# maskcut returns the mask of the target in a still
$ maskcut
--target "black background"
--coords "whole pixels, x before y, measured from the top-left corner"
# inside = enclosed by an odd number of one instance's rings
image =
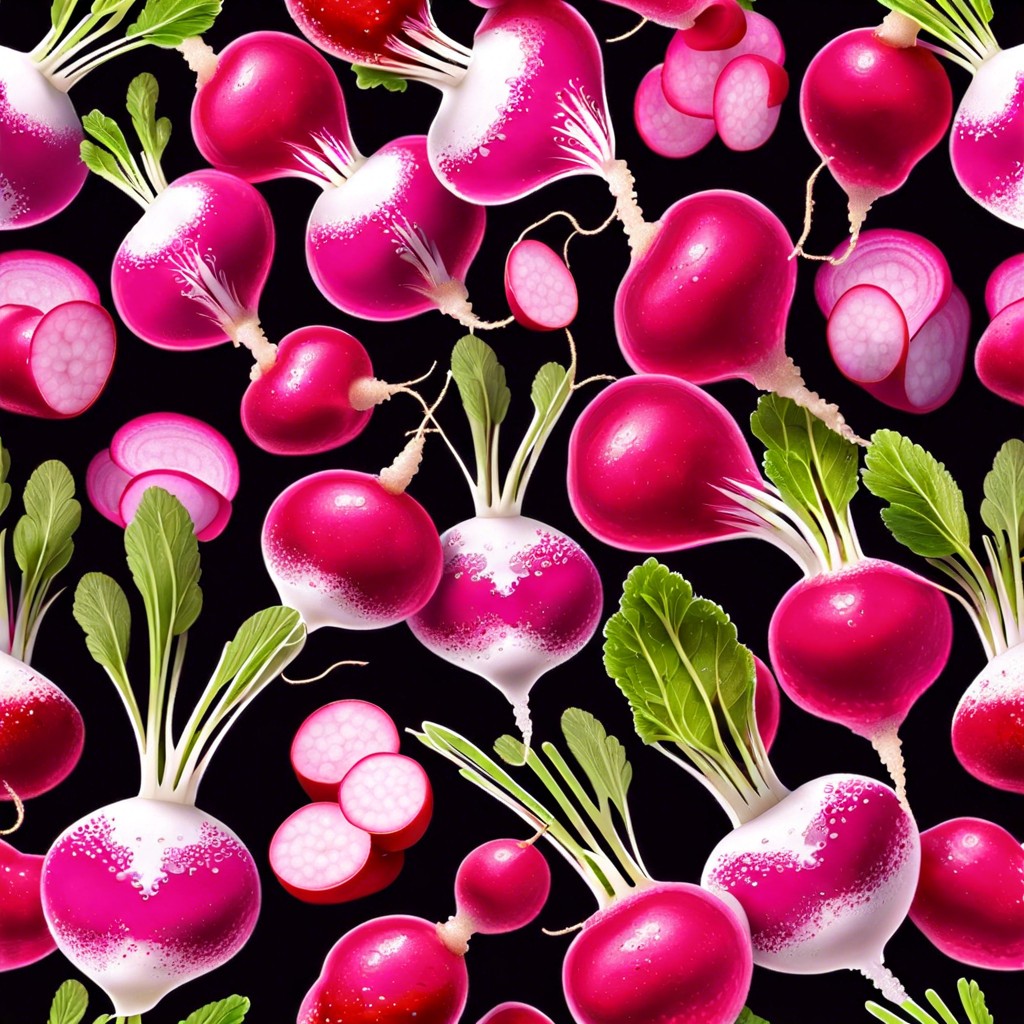
[[[251,941],[232,963],[168,996],[146,1019],[173,1023],[204,1002],[238,991],[251,997],[253,1024],[292,1021],[330,946],[349,928],[378,914],[409,913],[440,920],[453,911],[452,880],[459,860],[479,841],[524,833],[517,819],[457,778],[453,769],[406,738],[403,749],[426,764],[436,791],[435,819],[397,881],[381,895],[337,907],[308,907],[284,893],[266,867],[265,851],[277,825],[305,799],[287,763],[294,728],[318,705],[346,696],[377,701],[405,728],[430,718],[460,730],[483,746],[513,726],[510,710],[497,690],[428,654],[402,625],[369,634],[323,629],[312,636],[291,674],[312,675],[339,657],[371,662],[302,688],[275,683],[256,702],[221,748],[200,792],[200,805],[241,834],[258,861],[264,883],[262,915]],[[222,645],[246,615],[278,600],[259,556],[259,531],[266,508],[283,487],[309,472],[334,466],[374,472],[387,464],[418,417],[412,404],[396,400],[376,412],[367,432],[342,450],[311,458],[276,458],[256,449],[241,432],[237,409],[247,378],[249,358],[227,346],[195,353],[157,351],[121,329],[113,378],[97,405],[76,421],[46,422],[0,413],[0,433],[12,456],[16,492],[39,460],[59,456],[81,482],[89,459],[127,419],[151,410],[175,410],[204,418],[233,439],[242,464],[242,483],[229,529],[202,550],[206,610],[190,635],[188,672],[197,694]],[[804,182],[817,161],[800,128],[796,97],[800,78],[813,53],[839,32],[879,21],[884,11],[870,0],[764,2],[757,6],[782,29],[793,88],[774,137],[758,152],[736,155],[716,141],[692,159],[671,162],[647,151],[632,126],[632,95],[645,70],[661,60],[670,32],[652,25],[627,41],[605,47],[608,95],[620,155],[630,161],[649,220],[685,194],[710,187],[743,189],[770,206],[795,236],[802,217]],[[722,813],[702,789],[634,738],[626,704],[603,672],[597,637],[579,657],[542,678],[531,699],[538,738],[556,738],[561,710],[574,704],[595,712],[627,745],[635,771],[632,801],[645,860],[658,878],[696,881],[710,848],[728,829]],[[811,387],[838,403],[860,435],[886,425],[908,434],[942,458],[963,486],[976,527],[982,477],[1001,441],[1021,433],[1022,410],[984,391],[968,363],[960,390],[944,408],[920,418],[892,411],[840,377],[826,351],[823,320],[812,298],[814,265],[802,265],[787,343]],[[25,852],[43,852],[61,830],[86,812],[138,791],[134,744],[115,690],[86,652],[66,594],[55,604],[40,636],[35,663],[75,700],[86,720],[87,746],[76,772],[57,789],[29,803],[25,827],[12,839]],[[417,376],[436,359],[443,364],[461,328],[435,313],[387,326],[360,322],[336,312],[316,291],[305,269],[302,231],[317,192],[296,178],[260,185],[276,216],[277,254],[259,311],[271,340],[310,323],[348,328],[367,345],[378,376],[395,381]],[[987,788],[962,771],[949,749],[949,722],[957,700],[984,660],[967,616],[954,607],[956,633],[950,665],[903,726],[910,798],[922,829],[957,815],[984,815],[1023,836],[1020,797]],[[923,160],[901,192],[878,202],[867,224],[920,231],[942,248],[973,310],[972,344],[986,321],[982,293],[989,270],[1022,247],[1022,236],[972,203],[955,184],[943,146]],[[554,892],[537,925],[513,935],[475,938],[469,956],[470,994],[464,1020],[470,1024],[503,999],[532,1002],[560,1023],[570,1020],[560,992],[560,963],[570,940],[540,934],[584,920],[594,909],[589,892],[553,853]],[[745,540],[663,557],[735,618],[741,639],[764,657],[770,612],[798,575],[791,562],[766,544]],[[93,274],[110,309],[108,268],[116,247],[139,215],[128,198],[92,176],[73,206],[47,224],[7,235],[5,248],[42,248],[71,258]],[[570,209],[591,226],[605,219],[612,201],[598,178],[574,178],[488,214],[488,235],[468,277],[471,300],[483,318],[505,315],[501,278],[506,251],[523,227],[555,208]],[[81,114],[96,106],[122,119],[124,90],[135,72],[153,70],[163,89],[160,108],[176,126],[164,163],[169,179],[203,165],[187,128],[194,81],[178,54],[149,48],[99,69],[71,93]],[[580,375],[629,372],[616,347],[611,315],[614,290],[628,263],[627,245],[615,226],[599,237],[576,240],[571,254],[582,305],[573,329],[580,353]],[[757,969],[748,1003],[773,1024],[852,1024],[870,1019],[861,1006],[874,991],[854,972],[796,978]],[[835,770],[885,776],[868,744],[840,726],[819,722],[787,703],[772,759],[789,786]],[[589,395],[575,397],[545,454],[523,511],[576,536],[594,557],[606,588],[606,615],[614,611],[625,574],[641,558],[588,539],[571,514],[563,485],[567,434]],[[918,999],[929,985],[950,996],[961,974],[979,979],[1000,1024],[1020,1020],[1020,976],[965,968],[935,951],[908,921],[889,944],[887,962]],[[400,134],[426,131],[438,99],[433,89],[414,83],[404,95],[358,92],[349,69],[338,63],[356,144],[366,154]],[[58,953],[35,965],[0,977],[0,1022],[14,1024],[43,1020],[56,984],[77,972]],[[515,424],[529,419],[528,382],[541,362],[566,356],[562,335],[532,334],[514,326],[490,339],[509,370]],[[411,489],[442,529],[472,514],[471,499],[449,454],[436,442]],[[102,569],[129,585],[119,530],[86,506],[67,585],[88,570]],[[295,30],[280,0],[230,0],[207,40],[216,50],[251,29]],[[47,3],[7,0],[2,42],[27,51],[45,34]],[[830,250],[845,234],[845,198],[824,174],[810,251]],[[867,553],[909,562],[880,527],[877,501],[862,492],[853,508]],[[434,17],[450,35],[468,44],[482,11],[464,0],[437,0]],[[601,38],[617,35],[636,23],[631,12],[596,0],[578,2]],[[757,398],[752,388],[738,381],[710,388],[744,426]],[[994,27],[1006,46],[1024,38],[1024,19],[1006,0]],[[451,403],[442,418],[471,456],[460,409]],[[558,246],[567,231],[561,220],[537,235]],[[110,1009],[101,991],[89,984],[95,1014]],[[966,73],[949,68],[957,97],[967,85]],[[136,659],[145,644],[136,631]]]

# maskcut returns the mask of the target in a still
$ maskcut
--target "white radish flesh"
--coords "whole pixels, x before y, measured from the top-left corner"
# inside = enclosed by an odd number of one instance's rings
[[[197,539],[203,541],[214,539],[222,532],[230,518],[232,509],[229,501],[204,482],[183,472],[172,470],[151,470],[134,477],[122,493],[118,509],[119,515],[127,525],[132,521],[147,489],[151,487],[159,487],[174,495],[185,507],[192,519]]]
[[[872,383],[886,379],[905,359],[909,341],[907,323],[899,304],[889,293],[874,285],[861,284],[847,290],[835,305],[828,320],[827,335],[830,351],[837,366],[848,379],[858,383]]]
[[[85,483],[87,495],[94,508],[103,516],[123,528],[126,524],[119,511],[121,498],[132,477],[118,466],[110,457],[109,449],[104,449],[91,459],[86,471]]]
[[[363,758],[346,774],[339,787],[338,798],[342,813],[351,824],[368,832],[377,848],[386,852],[398,852],[414,845],[424,834],[432,816],[433,802],[432,790],[426,772],[414,759],[395,753],[375,753]]]
[[[714,119],[717,130],[724,144],[734,151],[750,151],[763,145],[775,130],[781,111],[781,105],[788,91],[788,76],[781,65],[755,54],[749,54],[733,59],[722,71],[715,86],[713,103]]]
[[[676,109],[666,99],[662,85],[663,64],[659,64],[646,74],[638,87],[634,104],[634,122],[642,139],[652,151],[668,158],[683,158],[694,154],[706,146],[716,135],[715,121],[711,118],[691,116]]]
[[[907,358],[904,386],[907,398],[915,411],[924,413],[933,410],[946,402],[953,394],[961,379],[967,351],[970,323],[969,306],[962,292],[954,287],[946,304],[928,320],[911,340]]]
[[[505,269],[505,291],[510,308],[518,323],[532,330],[547,331],[564,328],[572,322],[578,310],[578,294],[573,276],[563,261],[550,247],[536,240],[526,239],[515,244],[509,251]]]
[[[14,250],[0,255],[0,305],[13,303],[32,306],[45,313],[61,303],[78,300],[100,304],[100,293],[92,279],[74,263],[51,253],[34,250]]]

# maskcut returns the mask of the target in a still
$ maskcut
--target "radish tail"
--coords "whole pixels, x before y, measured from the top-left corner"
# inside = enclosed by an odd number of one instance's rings
[[[908,813],[912,813],[906,795],[906,774],[901,741],[895,723],[890,723],[869,738],[894,783],[894,787],[901,804]]]
[[[14,825],[6,829],[0,829],[0,837],[13,834],[22,826],[25,817],[24,806],[23,802],[10,784],[5,780],[0,780],[8,793],[15,806],[16,818]]]
[[[860,972],[880,990],[885,998],[898,1005],[902,1005],[909,999],[904,987],[888,968],[884,967],[882,963],[878,962],[859,967]]]
[[[622,224],[630,246],[632,258],[634,262],[640,259],[648,249],[657,231],[657,224],[645,221],[642,211],[638,204],[633,174],[624,160],[613,160],[605,168],[605,177],[610,190],[616,201],[615,212]]]

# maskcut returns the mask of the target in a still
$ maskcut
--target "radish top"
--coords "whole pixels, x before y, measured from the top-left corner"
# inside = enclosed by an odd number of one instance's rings
[[[887,8],[915,22],[944,45],[930,48],[973,74],[989,58],[1001,50],[989,26],[993,16],[991,0],[878,0]]]
[[[958,982],[957,989],[965,1015],[965,1024],[994,1024],[994,1019],[987,1009],[985,997],[977,983],[961,978]],[[909,1024],[906,1018],[869,1000],[865,1005],[865,1009],[884,1024]],[[926,993],[927,1001],[938,1014],[943,1024],[959,1024],[952,1012],[935,990],[929,989]],[[908,999],[902,1006],[916,1024],[941,1024],[939,1020],[913,1000]]]

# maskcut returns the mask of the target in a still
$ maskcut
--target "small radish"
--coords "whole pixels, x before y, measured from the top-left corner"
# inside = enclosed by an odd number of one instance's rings
[[[292,895],[303,901],[316,904],[334,904],[351,901],[381,891],[394,881],[403,866],[404,854],[400,851],[382,853],[365,830],[349,821],[335,802],[314,802],[294,811],[276,831],[271,841],[269,855],[270,866],[281,885]]]
[[[646,73],[637,90],[634,103],[634,120],[638,133],[649,148],[659,155],[675,159],[690,156],[704,148],[716,135],[716,125],[712,118],[695,117],[677,110],[668,103],[662,85],[663,64],[659,64]]]
[[[191,519],[198,540],[205,541],[214,539],[222,533],[230,518],[232,509],[230,502],[206,483],[186,473],[174,470],[152,470],[135,475],[122,492],[118,508],[118,516],[126,525],[132,523],[146,489],[158,487],[174,495],[185,507]]]
[[[42,912],[40,884],[44,856],[23,854],[0,838],[0,972],[16,969],[38,961],[56,949],[56,944],[51,936]]]
[[[376,848],[386,853],[397,853],[409,848],[421,839],[429,824],[433,809],[433,794],[429,779],[417,761],[398,753],[376,752],[363,757],[346,774],[339,785],[338,800],[343,815],[351,824],[367,832]]]
[[[996,395],[1019,405],[1024,405],[1024,301],[1015,301],[1006,306],[995,316],[978,341],[975,351],[974,360],[975,371],[982,384]]]
[[[561,258],[544,243],[531,239],[522,239],[510,249],[505,266],[505,294],[516,321],[531,330],[547,331],[565,328],[574,320],[578,309],[578,294],[573,276]]]
[[[47,922],[60,951],[110,996],[118,1017],[148,1012],[169,991],[225,962],[243,946],[255,925],[260,903],[259,873],[251,856],[236,833],[196,807],[196,793],[211,757],[239,713],[301,650],[305,634],[297,611],[271,607],[248,618],[227,645],[206,688],[175,738],[170,709],[185,711],[176,701],[187,633],[202,608],[198,547],[187,512],[175,498],[157,488],[150,488],[125,533],[125,550],[147,612],[151,671],[148,708],[138,705],[126,668],[130,617],[127,597],[114,580],[98,572],[85,575],[76,590],[74,615],[86,634],[88,650],[115,684],[132,725],[142,775],[139,795],[106,806],[72,824],[53,842],[43,866],[42,899]]]
[[[34,250],[14,250],[0,254],[0,305],[13,304],[31,306],[45,313],[66,302],[79,301],[101,304],[100,292],[91,277],[73,262],[49,252]]]
[[[493,1008],[480,1019],[476,1024],[554,1024],[549,1017],[535,1008],[527,1004],[516,1002],[505,1002]]]
[[[624,7],[657,24],[683,31],[689,44],[695,49],[717,49],[732,46],[739,42],[747,30],[747,22],[744,10],[736,0],[607,0],[619,6]]]
[[[337,801],[339,784],[351,768],[366,755],[379,752],[398,753],[400,740],[397,729],[391,718],[378,706],[365,701],[349,699],[332,702],[311,713],[297,729],[290,748],[290,761],[300,784],[312,801]]]
[[[733,59],[724,67],[715,85],[713,107],[715,126],[724,144],[734,151],[749,151],[763,145],[773,133],[781,112],[781,105],[788,93],[789,87],[788,75],[781,65],[757,54],[747,54]]]

